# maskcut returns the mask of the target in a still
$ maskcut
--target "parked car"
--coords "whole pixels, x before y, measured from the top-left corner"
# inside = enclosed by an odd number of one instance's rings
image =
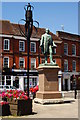
[[[16,90],[17,88],[15,86],[5,85],[0,85],[0,91],[2,92],[3,91],[12,90]],[[18,90],[20,90],[19,88]]]

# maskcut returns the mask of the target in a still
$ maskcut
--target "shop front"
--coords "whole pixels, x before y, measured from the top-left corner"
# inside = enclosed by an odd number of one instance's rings
[[[25,90],[26,92],[27,88],[27,72],[25,69],[24,71],[18,70],[14,70],[14,71],[7,73],[8,72],[3,72],[2,74],[2,78],[1,85],[4,85],[15,86],[16,88],[24,91]],[[30,71],[29,81],[29,85],[30,89],[31,87],[35,87],[38,83],[38,72],[36,71]]]

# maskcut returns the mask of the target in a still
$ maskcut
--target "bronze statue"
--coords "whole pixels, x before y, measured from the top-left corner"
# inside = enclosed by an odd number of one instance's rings
[[[51,35],[49,33],[49,29],[46,29],[46,33],[41,36],[41,39],[40,44],[41,50],[45,57],[45,64],[47,64],[47,55],[51,54],[50,55],[50,62],[51,64],[55,64],[53,61],[53,55],[52,57],[53,49],[51,49],[55,46],[56,46],[52,39]]]

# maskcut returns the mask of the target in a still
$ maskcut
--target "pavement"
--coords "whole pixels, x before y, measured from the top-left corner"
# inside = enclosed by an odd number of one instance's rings
[[[78,116],[80,105],[80,99],[74,99],[74,91],[70,91],[72,92],[64,92],[63,96],[64,96],[65,101],[69,100],[72,102],[66,102],[62,103],[64,102],[60,103],[59,102],[56,104],[46,104],[42,105],[44,104],[35,103],[33,99],[33,101],[32,106],[33,104],[32,110],[33,108],[33,113],[32,115],[22,116],[8,116],[2,117],[7,120],[8,120],[9,117],[9,120],[13,119],[11,118],[17,118],[14,120],[17,120],[21,118],[22,119],[30,118],[28,119],[33,118],[55,118],[53,119],[57,118],[61,119],[59,118],[70,118],[75,119],[73,118],[78,118]],[[80,97],[79,97],[78,96],[80,96],[79,92],[80,93],[80,91],[79,91],[77,98],[78,98],[80,98]]]
[[[33,114],[32,115],[22,116],[6,116],[2,118],[7,118],[5,119],[10,118],[78,118],[78,99],[74,99],[75,101],[70,103],[56,104],[48,104],[44,105],[36,103],[35,104],[33,99]]]

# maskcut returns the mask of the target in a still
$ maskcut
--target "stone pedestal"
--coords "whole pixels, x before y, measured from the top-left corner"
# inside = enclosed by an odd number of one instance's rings
[[[58,85],[59,87],[58,82],[58,72],[60,68],[58,67],[60,66],[40,66],[38,67],[39,79],[39,90],[36,94],[36,98],[45,99],[54,99],[61,98],[62,97],[60,92],[59,91]]]

